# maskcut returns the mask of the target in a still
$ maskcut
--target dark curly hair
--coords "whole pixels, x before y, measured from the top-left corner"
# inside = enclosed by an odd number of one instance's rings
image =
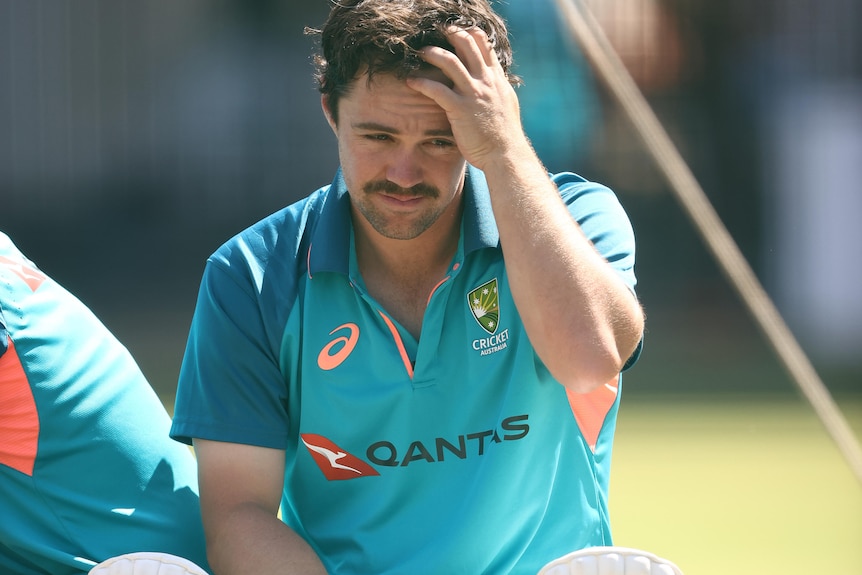
[[[417,55],[420,48],[431,45],[455,51],[446,39],[445,28],[452,25],[465,28],[478,27],[486,33],[509,80],[514,85],[520,85],[520,79],[510,71],[512,64],[512,53],[505,22],[491,7],[488,0],[333,0],[331,10],[321,30],[306,27],[306,33],[320,35],[320,51],[314,55],[315,75],[319,91],[328,97],[330,110],[337,122],[338,100],[347,93],[354,80],[361,74],[366,74],[369,81],[377,73],[387,73],[403,79],[413,71],[429,66]]]

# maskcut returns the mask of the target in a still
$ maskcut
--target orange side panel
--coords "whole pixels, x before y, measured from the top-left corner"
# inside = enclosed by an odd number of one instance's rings
[[[568,400],[578,425],[590,448],[594,453],[598,437],[607,415],[614,403],[618,394],[619,376],[601,386],[586,394],[580,394],[567,390]]]
[[[28,381],[13,343],[10,338],[8,349],[0,358],[0,433],[0,465],[5,465],[32,477],[37,452],[40,427],[36,404]]]

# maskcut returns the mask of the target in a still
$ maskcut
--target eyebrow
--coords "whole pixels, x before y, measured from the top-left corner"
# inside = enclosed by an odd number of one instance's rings
[[[362,122],[358,123],[352,124],[352,128],[360,130],[380,132],[395,134],[399,134],[400,131],[390,126],[374,122]],[[453,132],[449,129],[434,129],[432,130],[427,130],[423,133],[428,136],[453,137]]]

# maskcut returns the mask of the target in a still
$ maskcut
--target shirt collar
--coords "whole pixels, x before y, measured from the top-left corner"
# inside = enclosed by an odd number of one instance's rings
[[[312,242],[308,257],[309,273],[312,277],[318,272],[336,272],[348,274],[351,230],[350,200],[341,168],[339,168],[324,195],[317,224],[312,236]],[[462,222],[463,246],[467,254],[480,248],[499,248],[499,234],[493,215],[488,187],[484,174],[480,170],[468,165],[463,193],[464,197],[464,209]]]

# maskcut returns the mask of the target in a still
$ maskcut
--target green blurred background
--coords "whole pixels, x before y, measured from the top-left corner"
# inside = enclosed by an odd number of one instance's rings
[[[309,64],[312,41],[302,29],[322,23],[328,1],[108,0],[0,0],[0,226],[37,264],[85,301],[132,351],[169,408],[204,260],[220,243],[241,229],[329,181],[337,164],[335,142],[321,114]],[[637,136],[562,26],[552,0],[513,0],[495,3],[511,24],[525,127],[549,170],[570,170],[613,187],[629,213],[638,239],[638,289],[649,318],[643,359],[626,376],[612,478],[611,507],[617,544],[649,549],[677,561],[688,575],[862,574],[862,488],[680,208]],[[857,434],[862,435],[862,226],[862,6],[854,0],[588,0],[599,21]]]

